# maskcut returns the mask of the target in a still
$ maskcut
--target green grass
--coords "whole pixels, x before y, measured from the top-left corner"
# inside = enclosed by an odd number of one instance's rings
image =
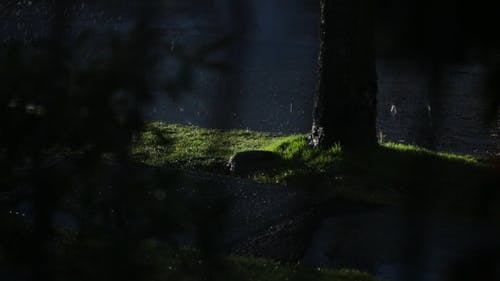
[[[304,163],[308,167],[321,172],[331,170],[332,164],[336,163],[342,159],[342,149],[340,145],[336,145],[328,149],[315,149],[310,146],[308,142],[308,135],[295,135],[279,140],[263,149],[278,153],[286,160]]]
[[[498,204],[484,204],[480,202],[500,202],[498,172],[472,156],[433,151],[415,146],[393,143],[382,143],[375,149],[367,151],[348,151],[337,145],[328,149],[316,149],[309,146],[306,134],[288,136],[240,130],[222,131],[189,126],[171,125],[157,122],[149,125],[146,131],[138,138],[133,150],[134,155],[144,162],[154,166],[171,165],[175,167],[196,169],[225,174],[224,165],[230,156],[236,152],[251,150],[266,150],[281,154],[283,161],[275,169],[257,170],[250,176],[259,181],[276,183],[316,190],[319,188],[335,195],[373,203],[395,205],[407,205],[414,199],[429,208],[459,211],[467,213],[500,215]]]
[[[205,253],[189,248],[179,248],[151,239],[145,239],[128,244],[123,241],[113,239],[107,236],[85,236],[86,240],[79,240],[80,235],[77,230],[65,228],[58,229],[50,244],[45,247],[49,257],[44,264],[54,277],[58,280],[131,280],[157,281],[176,280],[194,281],[198,280],[243,281],[367,281],[377,281],[370,274],[353,269],[340,269],[314,268],[296,264],[283,263],[261,258],[221,255]],[[23,262],[18,262],[12,269],[24,271]],[[25,245],[20,246],[27,254],[34,250]],[[0,260],[5,262],[4,251],[0,246]],[[25,230],[20,230],[21,235],[28,235]],[[16,261],[9,260],[7,264],[11,264]]]
[[[157,272],[158,280],[204,280],[209,276],[215,276],[214,280],[226,280],[231,281],[235,280],[248,281],[299,281],[304,280],[327,281],[373,281],[378,280],[366,273],[351,269],[346,269],[334,270],[319,268],[311,268],[296,264],[289,264],[277,262],[265,259],[230,256],[203,257],[198,251],[187,249],[180,249],[174,250],[168,246],[151,242],[146,242],[144,250],[144,254],[149,258],[145,261],[154,268],[161,269]]]
[[[406,152],[418,156],[429,157],[433,157],[436,159],[446,160],[453,161],[464,164],[468,164],[477,165],[481,162],[476,158],[472,156],[468,155],[462,155],[445,152],[439,152],[415,146],[404,144],[387,142],[382,144],[382,146],[392,150],[402,152]]]
[[[395,143],[382,143],[375,149],[363,151],[349,151],[337,146],[327,149],[315,149],[308,145],[306,135],[292,136],[277,142],[268,148],[281,154],[283,158],[293,163],[294,170],[273,177],[284,183],[294,183],[298,186],[323,186],[322,192],[330,192],[334,195],[371,203],[442,211],[475,216],[500,218],[500,181],[498,171],[473,156],[434,151],[414,146]]]
[[[144,133],[137,138],[136,143],[132,149],[132,154],[149,165],[158,166],[162,166],[168,164],[183,168],[193,168],[214,171],[212,170],[220,171],[223,167],[231,155],[237,152],[251,150],[257,150],[270,145],[287,137],[275,134],[262,133],[244,130],[235,130],[227,131],[208,129],[193,126],[173,125],[159,122],[155,122],[148,125]]]
[[[245,130],[234,130],[226,131],[158,122],[148,124],[144,133],[137,137],[135,144],[132,149],[132,154],[140,161],[153,166],[163,166],[167,165],[179,168],[200,170],[219,173],[225,173],[225,164],[234,153],[252,150],[264,150],[279,153],[283,158],[283,164],[271,171],[256,171],[253,177],[260,181],[287,184],[288,180],[301,176],[331,171],[331,164],[339,160],[341,148],[336,147],[324,153],[324,151],[309,148],[306,135],[300,135],[286,136],[278,134],[264,133]]]

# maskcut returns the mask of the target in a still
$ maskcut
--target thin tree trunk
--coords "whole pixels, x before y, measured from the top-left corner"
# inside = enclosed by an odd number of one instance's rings
[[[339,143],[344,146],[354,148],[364,148],[376,145],[376,96],[377,86],[374,51],[372,39],[373,33],[373,0],[320,0],[321,8],[320,43],[320,51],[318,61],[318,84],[314,102],[313,123],[311,138],[311,145],[326,147]]]

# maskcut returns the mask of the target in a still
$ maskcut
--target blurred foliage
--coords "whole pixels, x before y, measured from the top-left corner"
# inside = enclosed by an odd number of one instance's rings
[[[472,191],[478,181],[491,180],[488,186],[496,186],[487,169],[472,158],[437,153],[412,147],[384,145],[369,154],[352,154],[337,147],[326,150],[311,150],[304,136],[285,136],[239,130],[229,132],[157,123],[145,124],[142,111],[156,91],[167,92],[174,99],[189,90],[193,80],[193,72],[197,67],[224,69],[224,65],[212,59],[211,54],[229,43],[225,39],[195,49],[178,46],[174,49],[150,23],[155,20],[154,0],[144,1],[138,6],[134,27],[128,32],[97,34],[91,31],[70,36],[71,6],[77,2],[57,0],[50,1],[48,37],[32,42],[5,41],[0,48],[0,279],[19,280],[235,280],[372,280],[368,275],[354,271],[321,271],[262,260],[222,257],[216,248],[215,237],[205,234],[224,227],[219,215],[225,211],[222,207],[211,210],[190,201],[173,190],[179,180],[178,173],[157,167],[195,168],[223,172],[226,160],[235,152],[258,149],[275,151],[283,157],[283,166],[271,171],[257,171],[254,177],[261,180],[284,183],[315,178],[337,181],[348,178],[338,191],[346,195],[373,200],[396,203],[423,185],[432,188],[438,204],[445,203],[452,207],[477,208],[478,212],[490,213],[493,204],[462,207],[461,202],[471,202],[470,195],[477,196],[477,190]],[[179,248],[176,243],[166,246],[162,241],[175,241],[176,235],[194,229],[199,232],[199,252]],[[165,57],[178,62],[176,71],[166,78],[158,74]],[[494,204],[499,192],[481,189],[480,195]],[[355,177],[359,177],[368,184],[356,189]],[[15,9],[16,3],[12,1],[1,7]],[[102,1],[109,5],[119,5],[119,1]],[[410,183],[416,174],[420,180],[417,184]],[[442,171],[437,178],[433,170]],[[3,10],[3,14],[16,15]]]
[[[188,91],[197,67],[224,70],[224,64],[213,59],[212,54],[229,43],[224,39],[198,48],[178,46],[173,50],[168,39],[151,27],[156,15],[151,1],[137,6],[135,25],[129,32],[107,32],[103,35],[91,30],[80,32],[75,36],[70,29],[73,5],[79,1],[51,1],[47,10],[52,19],[48,37],[35,42],[5,41],[0,48],[0,230],[0,279],[7,280],[224,280],[373,280],[369,275],[355,271],[321,271],[249,258],[235,258],[222,255],[219,242],[225,223],[227,202],[212,202],[209,207],[203,200],[203,191],[197,196],[182,194],[176,187],[186,183],[175,170],[149,166],[136,161],[147,154],[147,164],[173,164],[169,167],[189,167],[173,163],[190,155],[215,154],[220,160],[235,151],[267,145],[278,136],[241,131],[214,134],[197,129],[144,123],[143,110],[157,92],[164,92],[174,99]],[[176,68],[163,73],[162,69],[166,60],[174,60]],[[187,243],[197,247],[196,251],[180,248]],[[232,146],[234,138],[245,144]]]
[[[171,50],[164,37],[152,28],[150,22],[154,20],[154,11],[145,3],[136,10],[135,27],[129,32],[108,32],[104,38],[92,32],[83,31],[75,37],[70,33],[72,1],[52,1],[51,6],[52,19],[49,36],[36,42],[6,42],[0,46],[0,229],[0,277],[15,280],[147,280],[153,280],[154,271],[136,255],[142,248],[142,242],[149,238],[168,239],[187,225],[209,220],[212,213],[204,211],[199,214],[172,189],[177,179],[175,174],[148,168],[131,160],[129,153],[132,137],[143,129],[143,107],[152,100],[154,92],[161,88],[170,95],[179,94],[189,86],[194,68],[200,67],[218,67],[218,63],[205,60],[217,46],[205,46],[191,53]],[[160,77],[158,69],[165,58],[175,58],[181,66],[171,77]]]

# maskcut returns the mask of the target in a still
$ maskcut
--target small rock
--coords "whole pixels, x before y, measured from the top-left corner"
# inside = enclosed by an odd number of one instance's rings
[[[268,151],[245,151],[243,152],[239,152],[235,154],[231,157],[226,165],[230,172],[235,174],[242,175],[247,175],[258,170],[274,168],[277,164],[278,166],[282,160],[281,156],[279,154]]]

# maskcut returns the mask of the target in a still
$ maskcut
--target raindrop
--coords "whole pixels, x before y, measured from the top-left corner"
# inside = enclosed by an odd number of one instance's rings
[[[390,111],[393,117],[396,115],[397,115],[398,111],[396,106],[393,104],[392,104],[390,108]]]

